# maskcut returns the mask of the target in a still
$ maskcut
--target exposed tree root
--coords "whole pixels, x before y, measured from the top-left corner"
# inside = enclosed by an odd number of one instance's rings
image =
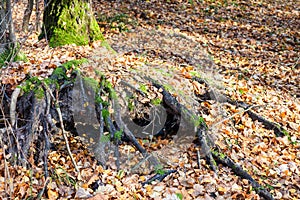
[[[273,200],[273,198],[271,194],[258,183],[252,178],[250,174],[249,174],[239,165],[235,163],[227,156],[223,154],[221,154],[216,151],[214,151],[213,156],[217,162],[229,167],[230,168],[231,168],[234,173],[241,178],[249,180],[252,186],[257,193],[262,197],[267,200]]]
[[[27,158],[30,145],[34,144],[39,146],[40,150],[40,154],[35,160],[43,160],[46,181],[49,175],[47,164],[48,152],[50,148],[49,138],[53,133],[57,132],[57,125],[61,129],[64,137],[68,153],[76,170],[79,171],[68,144],[68,140],[65,129],[72,131],[76,130],[71,102],[74,85],[73,80],[74,76],[69,78],[53,75],[51,78],[54,83],[49,85],[36,81],[31,83],[34,87],[29,93],[19,96],[18,90],[12,95],[11,102],[9,106],[2,104],[3,110],[2,118],[10,115],[12,124],[12,133],[6,128],[6,133],[8,140],[2,140],[8,147],[7,152],[17,154],[18,161],[23,159],[28,165]],[[220,152],[218,147],[212,142],[208,133],[208,127],[203,119],[200,121],[197,115],[178,102],[176,98],[161,85],[150,78],[144,78],[160,91],[163,97],[162,104],[166,111],[167,117],[162,129],[153,135],[159,137],[167,138],[177,133],[183,119],[188,119],[190,125],[186,127],[187,131],[195,131],[196,142],[201,149],[201,153],[197,152],[199,167],[200,165],[200,154],[204,155],[206,162],[217,175],[218,171],[217,163],[220,163],[231,168],[235,174],[250,181],[253,187],[261,197],[269,200],[273,199],[272,195],[258,184],[242,167],[235,163],[227,156]],[[104,132],[109,132],[110,136],[109,139],[115,146],[114,153],[117,168],[120,168],[121,155],[119,151],[119,145],[124,142],[131,144],[143,155],[145,161],[148,161],[157,170],[162,170],[160,161],[153,155],[146,150],[138,141],[136,137],[121,117],[121,107],[117,98],[113,98],[107,86],[101,82],[97,90],[96,97],[100,97],[101,100],[96,102],[94,107],[90,107],[97,113],[98,125],[97,134],[98,142],[101,142],[101,138],[105,137]],[[246,113],[254,120],[262,122],[267,129],[272,129],[278,137],[285,135],[284,129],[280,126],[265,119],[252,111],[250,105],[241,102],[237,102],[222,94],[212,91],[200,96],[199,99],[203,101],[210,100],[215,100],[223,103],[226,102],[244,108]],[[156,171],[154,176],[142,184],[148,184],[155,180],[161,181],[170,174],[176,172],[176,170],[165,170],[161,171]],[[100,154],[96,157],[102,166],[106,167],[106,159],[103,153],[107,147],[96,142],[95,150]],[[90,94],[86,89],[82,80],[80,78],[79,83],[80,103],[85,104]],[[104,96],[108,96],[107,100],[114,109],[114,112],[107,115],[104,111],[108,108],[108,104],[101,99]],[[38,98],[34,90],[40,86],[44,94]],[[194,79],[200,83],[209,85],[203,80],[196,78]],[[143,91],[137,90],[139,94],[144,95]],[[128,87],[133,87],[129,84],[124,84]],[[122,133],[121,137],[117,134]],[[45,193],[42,189],[41,194]],[[54,121],[57,122],[56,127]],[[0,127],[2,131],[4,127]]]
[[[243,102],[238,102],[233,100],[229,97],[214,90],[213,91],[211,90],[200,96],[198,97],[202,100],[200,101],[214,100],[221,103],[229,103],[232,105],[243,108],[250,118],[254,121],[256,120],[260,122],[264,125],[266,129],[273,130],[276,136],[278,137],[282,137],[286,135],[287,134],[284,128],[278,124],[270,121],[252,111],[251,110],[252,107],[256,107]],[[206,84],[208,88],[209,87],[208,83],[204,80],[197,77],[193,78],[193,79],[197,81],[201,84]]]
[[[242,167],[235,163],[227,156],[223,154],[218,153],[217,151],[213,151],[213,149],[218,149],[216,145],[212,143],[207,135],[207,131],[208,127],[204,121],[201,121],[198,126],[196,136],[200,146],[202,152],[205,156],[207,162],[212,170],[217,173],[218,170],[216,162],[220,163],[231,168],[235,174],[241,177],[241,178],[249,180],[252,186],[262,198],[269,200],[273,199],[272,195],[252,178],[251,175],[246,172]],[[185,109],[175,98],[160,85],[156,83],[154,83],[155,86],[163,89],[163,93],[164,97],[163,99],[168,108],[173,111],[168,113],[173,113],[179,115],[182,113],[182,109]],[[237,105],[243,107],[253,120],[257,120],[264,123],[266,128],[273,129],[275,128],[280,129],[275,123],[270,122],[249,110],[246,110],[251,106],[245,106],[244,107],[245,103],[237,103]],[[206,100],[215,100],[219,99],[223,102],[225,101],[232,104],[234,103],[234,101],[225,96],[214,92],[215,95],[218,95],[219,98],[215,98],[215,96],[211,95],[206,95]],[[197,79],[202,83],[205,81]],[[277,132],[274,133],[278,136]],[[279,133],[282,133],[279,129]],[[283,135],[279,134],[281,136]]]
[[[134,135],[131,131],[123,121],[120,114],[119,106],[117,106],[116,113],[115,115],[116,119],[115,119],[118,126],[122,131],[123,129],[124,136],[131,142],[133,146],[137,148],[139,152],[143,155],[146,160],[150,160],[149,161],[152,165],[152,166],[156,167],[160,166],[160,164],[158,160],[152,155],[147,152],[140,144],[136,139]]]

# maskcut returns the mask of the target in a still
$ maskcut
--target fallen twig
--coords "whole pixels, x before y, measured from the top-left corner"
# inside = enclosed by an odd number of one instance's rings
[[[256,107],[260,107],[261,106],[253,105],[251,106],[250,106],[247,108],[231,115],[214,124],[212,125],[211,129],[213,129],[213,127],[216,127],[221,124],[228,120],[229,120],[235,117],[235,116],[240,115]]]
[[[142,187],[143,186],[147,184],[149,184],[154,181],[157,180],[160,182],[166,177],[172,173],[174,173],[178,171],[176,170],[165,170],[164,173],[158,173],[153,176],[146,181],[142,183]]]
[[[42,189],[38,194],[37,198],[38,200],[43,198],[42,197],[45,192],[45,190],[46,190],[48,185],[50,181],[50,179],[51,178],[47,177],[43,187]]]

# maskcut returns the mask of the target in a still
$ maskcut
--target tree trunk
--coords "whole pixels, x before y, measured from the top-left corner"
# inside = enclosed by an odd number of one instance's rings
[[[22,26],[22,30],[24,31],[28,31],[28,29],[30,17],[32,13],[33,8],[34,0],[28,0],[28,3],[26,9],[24,13],[23,23]]]
[[[41,26],[40,19],[40,13],[41,15],[39,4],[40,6],[39,1],[40,0],[36,0],[36,24],[35,29],[36,31],[40,31]]]
[[[6,26],[5,9],[4,2],[2,1],[0,1],[0,53],[1,55],[4,51],[6,47],[7,40],[6,33]]]
[[[9,39],[11,42],[14,48],[16,45],[16,38],[15,34],[13,21],[12,18],[12,13],[11,2],[10,0],[6,0],[6,7],[7,19],[8,23],[9,35]]]
[[[49,45],[53,47],[60,46],[67,44],[85,45],[92,41],[99,40],[103,40],[103,37],[101,33],[98,25],[93,14],[91,6],[89,0],[53,0],[45,6],[43,21],[44,25],[44,30],[40,37],[44,37],[49,40]]]
[[[0,3],[0,69],[3,65],[7,65],[4,63],[8,63],[14,60],[18,52],[17,49],[18,47],[16,38],[14,28],[12,17],[11,2],[10,0],[1,0]]]

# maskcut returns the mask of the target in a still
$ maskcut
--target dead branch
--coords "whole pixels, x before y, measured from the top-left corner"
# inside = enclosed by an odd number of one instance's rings
[[[16,121],[16,114],[17,100],[20,93],[21,89],[17,87],[13,92],[11,96],[10,112],[10,117],[11,125],[14,127],[16,124],[15,125]]]

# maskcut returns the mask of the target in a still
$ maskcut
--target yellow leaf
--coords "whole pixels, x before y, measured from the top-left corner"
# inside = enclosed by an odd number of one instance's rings
[[[53,199],[53,200],[58,198],[58,192],[50,189],[48,189],[47,194],[48,194],[48,198],[51,200]]]
[[[144,181],[143,182],[147,179],[146,178],[145,176],[141,176],[139,177],[140,181]]]
[[[292,188],[293,189],[289,189],[289,192],[293,194],[294,192],[295,194],[296,190]]]
[[[88,189],[89,187],[90,186],[86,183],[84,183],[84,185],[83,183],[81,187],[85,189]]]
[[[152,191],[152,186],[151,185],[147,185],[145,188],[148,193]]]
[[[205,178],[200,182],[205,183],[210,183],[211,181],[211,179],[209,178]]]
[[[227,190],[223,187],[219,187],[217,188],[219,193],[222,194],[224,194]]]
[[[22,180],[23,178],[23,182],[29,182],[30,181],[29,177],[25,176],[23,176]]]
[[[119,186],[118,186],[116,187],[117,191],[121,192],[126,190],[123,188],[125,187]]]

